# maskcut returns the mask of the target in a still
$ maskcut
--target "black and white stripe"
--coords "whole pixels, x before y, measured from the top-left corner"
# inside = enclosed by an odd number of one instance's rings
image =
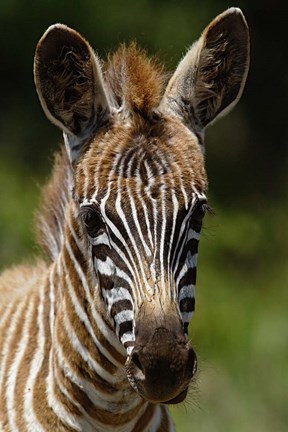
[[[113,322],[119,339],[130,355],[135,339],[134,331],[135,317],[143,299],[148,298],[155,294],[168,299],[177,299],[184,326],[186,332],[195,307],[195,295],[197,256],[201,227],[193,228],[193,215],[196,207],[207,202],[204,194],[197,191],[192,183],[191,189],[185,187],[180,170],[172,175],[166,175],[172,159],[158,151],[149,161],[142,149],[138,150],[132,147],[124,155],[117,151],[107,183],[106,193],[99,196],[95,193],[91,199],[88,194],[89,187],[85,187],[86,194],[82,199],[81,208],[92,206],[99,209],[104,224],[98,235],[90,239],[94,265],[108,313]],[[100,167],[102,159],[95,167],[94,173],[95,189],[100,182],[96,175],[101,173]],[[115,173],[118,180],[115,185]]]

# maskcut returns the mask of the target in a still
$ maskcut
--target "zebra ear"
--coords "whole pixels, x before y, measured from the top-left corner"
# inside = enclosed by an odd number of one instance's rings
[[[101,69],[98,59],[89,44],[75,31],[62,24],[57,24],[48,28],[37,45],[34,62],[34,77],[37,91],[44,111],[50,121],[63,130],[66,147],[71,160],[75,161],[81,153],[84,141],[91,135],[93,131],[107,120],[110,110],[107,96],[105,91]]]
[[[186,54],[178,66],[167,87],[162,103],[162,109],[180,116],[185,124],[193,129],[203,130],[207,125],[226,113],[235,106],[241,96],[245,84],[249,66],[249,30],[243,14],[239,8],[230,8],[215,18],[204,31],[199,39]]]

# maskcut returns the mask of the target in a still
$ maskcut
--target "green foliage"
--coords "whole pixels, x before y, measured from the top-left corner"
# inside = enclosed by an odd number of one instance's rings
[[[0,269],[4,268],[9,265],[16,264],[19,260],[27,258],[34,250],[33,233],[33,212],[37,202],[38,191],[35,183],[33,183],[29,174],[23,167],[12,165],[12,161],[0,160],[0,189],[1,200],[0,225],[1,244],[0,253]]]

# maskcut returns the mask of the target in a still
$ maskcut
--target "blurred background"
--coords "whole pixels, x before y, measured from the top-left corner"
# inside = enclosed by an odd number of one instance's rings
[[[242,7],[251,32],[251,66],[246,89],[240,102],[231,114],[208,129],[206,136],[207,154],[207,168],[210,181],[209,199],[217,214],[206,218],[199,255],[196,312],[190,325],[190,335],[199,357],[199,372],[197,381],[184,405],[172,409],[178,431],[217,432],[280,432],[288,430],[288,199],[288,155],[287,100],[288,92],[287,59],[287,7],[283,0],[240,0],[232,6]],[[49,0],[42,2],[31,0],[0,0],[0,196],[0,269],[16,262],[33,259],[37,251],[33,236],[33,214],[38,204],[40,188],[49,174],[54,153],[62,139],[61,134],[44,116],[34,88],[32,69],[34,50],[39,39],[47,27],[57,21],[75,28],[87,38],[102,58],[120,42],[134,39],[152,54],[157,54],[172,72],[185,51],[214,17],[232,4],[223,0],[134,0],[101,2],[97,0]]]

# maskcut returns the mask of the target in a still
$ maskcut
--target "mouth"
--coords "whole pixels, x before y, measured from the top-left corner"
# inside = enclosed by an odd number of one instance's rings
[[[177,396],[176,397],[164,402],[160,402],[163,404],[178,404],[184,401],[187,395],[188,389],[185,389]]]
[[[185,389],[181,392],[175,397],[166,401],[159,401],[152,400],[146,396],[144,392],[142,390],[137,384],[133,378],[133,380],[129,379],[130,383],[130,384],[139,395],[146,400],[151,403],[159,403],[165,405],[175,405],[180,403],[184,401],[186,397],[188,392],[188,388]]]

